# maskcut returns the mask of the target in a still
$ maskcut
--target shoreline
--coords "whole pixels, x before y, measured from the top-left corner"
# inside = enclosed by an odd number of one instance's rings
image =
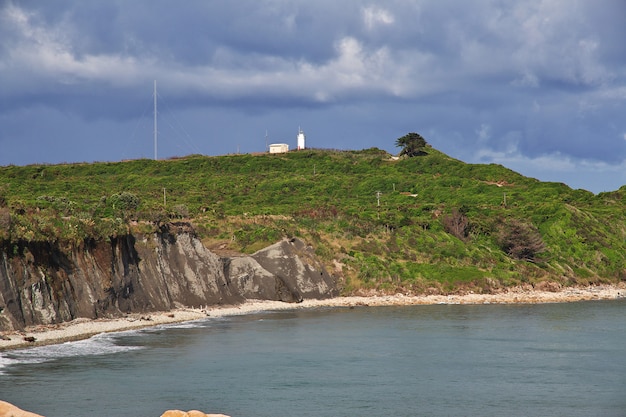
[[[350,296],[325,299],[311,299],[298,303],[288,303],[276,301],[250,300],[240,305],[224,306],[208,306],[204,309],[183,308],[166,312],[136,313],[123,317],[108,319],[95,319],[79,318],[69,322],[57,324],[33,326],[20,331],[12,331],[0,332],[0,352],[8,350],[55,344],[87,339],[97,334],[141,329],[166,324],[171,324],[211,318],[252,314],[265,311],[292,310],[328,307],[386,306],[453,304],[478,305],[485,304],[528,304],[561,303],[598,300],[613,300],[626,298],[626,282],[615,285],[607,285],[565,288],[555,292],[532,290],[517,287],[508,289],[504,292],[492,294],[434,295],[406,295],[400,294],[390,295]]]

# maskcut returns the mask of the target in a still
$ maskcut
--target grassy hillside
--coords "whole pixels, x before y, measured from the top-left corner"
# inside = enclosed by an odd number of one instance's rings
[[[105,239],[116,234],[152,232],[168,221],[180,219],[190,220],[205,243],[216,250],[253,252],[284,237],[299,236],[310,242],[331,270],[342,269],[346,293],[358,290],[441,292],[456,290],[491,291],[501,286],[550,281],[565,285],[626,280],[626,188],[598,195],[557,184],[529,179],[498,165],[477,165],[462,163],[428,146],[426,155],[396,160],[382,150],[344,151],[308,150],[275,155],[235,155],[215,157],[195,156],[164,161],[142,160],[108,163],[0,167],[0,240],[17,255],[22,240],[45,240],[76,247],[88,238]]]

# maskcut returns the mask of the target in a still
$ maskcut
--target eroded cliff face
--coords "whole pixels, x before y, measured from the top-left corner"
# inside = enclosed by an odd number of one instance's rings
[[[279,242],[255,253],[250,256],[225,259],[225,273],[239,294],[246,298],[267,299],[289,302],[298,302],[306,298],[326,298],[338,295],[336,280],[328,274],[322,265],[316,258],[313,248],[298,239],[291,239]]]
[[[177,230],[166,226],[160,233],[143,237],[123,236],[107,241],[87,241],[82,247],[68,251],[48,242],[29,242],[3,247],[0,253],[0,331],[20,329],[32,325],[59,323],[81,317],[90,318],[113,317],[133,312],[168,311],[173,308],[242,303],[246,298],[296,302],[306,298],[328,298],[338,294],[336,282],[316,260],[312,249],[299,240],[282,241],[250,256],[222,258],[208,250],[188,227]]]

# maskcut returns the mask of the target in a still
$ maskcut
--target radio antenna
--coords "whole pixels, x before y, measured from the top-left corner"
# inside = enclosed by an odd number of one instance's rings
[[[154,160],[157,160],[157,137],[158,133],[157,126],[157,82],[158,81],[154,80]]]

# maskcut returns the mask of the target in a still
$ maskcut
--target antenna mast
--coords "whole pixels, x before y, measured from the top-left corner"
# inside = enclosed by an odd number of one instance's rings
[[[157,160],[157,82],[158,81],[154,80],[154,160]]]

